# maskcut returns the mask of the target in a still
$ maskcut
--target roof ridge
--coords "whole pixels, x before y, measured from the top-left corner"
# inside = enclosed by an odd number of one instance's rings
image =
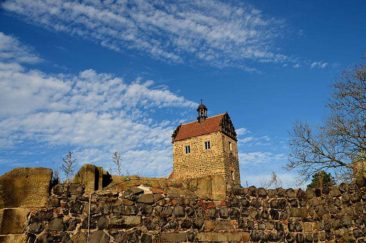
[[[217,117],[217,116],[221,116],[227,114],[225,113],[221,113],[210,117],[208,117],[204,120],[206,120]],[[189,124],[199,122],[197,121],[193,121],[191,122],[179,124],[182,125],[188,125]]]

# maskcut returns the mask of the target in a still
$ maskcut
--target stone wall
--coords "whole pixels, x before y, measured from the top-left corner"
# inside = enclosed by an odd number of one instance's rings
[[[353,162],[353,179],[355,182],[362,183],[366,183],[366,161],[356,161],[358,162]]]
[[[212,175],[221,175],[225,177],[227,184],[240,185],[240,177],[238,155],[236,141],[219,132],[174,142],[173,147],[173,162],[174,160],[172,179],[185,179],[209,176]],[[211,148],[207,150],[205,148],[205,141],[210,141]],[[185,146],[190,145],[190,154],[185,154]],[[232,144],[232,151],[229,151],[229,139]]]
[[[223,201],[216,201],[201,199],[195,196],[179,195],[171,195],[160,190],[153,190],[146,192],[138,188],[131,188],[124,192],[101,191],[90,196],[83,194],[84,189],[82,185],[76,184],[67,185],[59,184],[54,187],[46,208],[30,212],[27,228],[27,236],[30,242],[87,242],[88,237],[90,242],[210,242],[214,241],[218,242],[366,242],[366,187],[362,187],[355,184],[345,184],[325,190],[315,189],[304,191],[300,189],[282,189],[268,190],[253,187],[237,189]]]
[[[90,164],[84,164],[79,170],[76,174],[73,180],[74,183],[78,183],[84,185],[85,191],[85,193],[91,193],[97,190],[100,190],[107,186],[111,183],[112,179],[111,175],[101,167],[97,167],[97,166]]]
[[[1,176],[0,177],[0,208],[10,208],[23,207],[27,208],[32,207],[42,207],[46,205],[49,193],[52,174],[52,170],[45,168],[17,168]]]
[[[28,224],[27,222],[30,211],[39,208],[45,208],[48,204],[52,174],[52,170],[45,168],[17,168],[1,176],[0,177],[0,242],[3,243],[25,242],[26,238],[24,234]]]
[[[226,170],[225,171],[225,175],[226,181],[231,182],[227,184],[229,185],[235,186],[233,187],[240,186],[240,176],[239,161],[237,143],[235,140],[225,135],[222,135],[222,139],[224,154],[224,161]],[[231,143],[231,151],[230,148],[229,143]]]

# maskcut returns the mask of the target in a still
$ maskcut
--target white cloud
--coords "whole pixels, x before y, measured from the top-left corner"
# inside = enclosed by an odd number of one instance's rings
[[[34,54],[31,48],[24,45],[20,43],[20,41],[16,38],[9,35],[3,34],[5,33],[0,32],[0,61],[3,62],[12,62],[27,63],[31,64],[36,63],[41,61],[41,60],[38,56]]]
[[[264,152],[260,151],[255,151],[257,152],[243,152],[239,153],[239,158],[240,164],[244,165],[253,164],[262,164],[276,162],[281,162],[286,161],[287,157],[285,154],[281,153]]]
[[[243,135],[249,133],[249,130],[245,128],[240,128],[236,129],[236,132],[238,137]]]
[[[178,112],[195,107],[197,104],[177,95],[166,88],[155,87],[153,81],[141,81],[141,79],[128,83],[121,78],[111,74],[99,73],[91,69],[83,71],[77,74],[49,74],[33,69],[28,69],[21,65],[22,59],[9,57],[6,61],[0,60],[0,148],[22,148],[21,144],[29,142],[44,147],[72,148],[79,163],[95,162],[103,166],[110,164],[111,154],[115,151],[121,151],[123,162],[131,168],[130,172],[139,172],[144,175],[167,175],[172,164],[171,157],[171,134],[176,122],[157,118],[168,109],[175,108]],[[20,50],[24,47],[17,43]],[[177,120],[181,118],[177,113]]]
[[[256,61],[263,63],[288,61],[288,57],[275,51],[274,43],[278,37],[283,24],[280,20],[267,17],[259,10],[247,4],[241,3],[237,4],[221,1],[204,0],[171,2],[153,1],[88,1],[80,2],[60,0],[35,0],[29,1],[14,0],[5,2],[1,5],[4,9],[26,18],[30,22],[55,30],[86,38],[96,42],[105,47],[118,51],[125,49],[139,50],[156,58],[178,63],[191,60],[202,61],[215,66],[232,66],[241,67],[249,71],[254,69],[247,66],[247,62]]]
[[[310,65],[310,67],[311,69],[316,68],[323,69],[327,67],[328,65],[328,63],[326,62],[320,61],[316,61],[318,62],[312,62]]]
[[[238,143],[240,147],[241,145],[250,146],[265,146],[270,144],[270,137],[265,135],[266,136],[257,136],[253,135],[251,131],[245,128],[238,128],[240,129],[236,129],[238,139]]]

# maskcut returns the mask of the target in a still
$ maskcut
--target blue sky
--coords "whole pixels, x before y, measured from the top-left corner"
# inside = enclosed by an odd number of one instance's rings
[[[195,108],[201,98],[208,107],[210,115],[228,111],[238,132],[242,184],[261,186],[269,179],[272,171],[276,172],[285,186],[296,186],[295,172],[284,171],[288,152],[288,134],[295,121],[306,121],[315,126],[320,124],[327,113],[325,105],[330,94],[332,84],[345,69],[364,61],[366,37],[365,2],[361,1],[185,1],[54,1],[48,0],[18,1],[2,1],[0,10],[0,174],[19,166],[42,166],[58,168],[64,155],[73,150],[79,166],[84,163],[92,163],[113,169],[111,159],[113,151],[120,151],[125,167],[124,173],[152,176],[168,176],[172,167],[171,133],[179,123],[194,120],[196,116]]]

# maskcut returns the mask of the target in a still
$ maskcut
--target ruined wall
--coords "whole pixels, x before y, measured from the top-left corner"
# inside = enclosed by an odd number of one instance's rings
[[[27,219],[31,210],[35,210],[38,208],[42,208],[47,206],[49,196],[51,179],[52,177],[52,170],[45,168],[17,168],[1,176],[0,177],[0,243],[10,243],[25,242],[26,240],[24,233],[27,227]]]
[[[220,132],[199,136],[184,140],[174,142],[173,147],[173,174],[172,178],[177,179],[184,179],[202,177],[213,175],[221,175],[225,177],[228,184],[240,185],[240,177],[236,142]],[[205,148],[205,142],[210,140],[211,148],[207,150]],[[190,154],[185,154],[185,146],[190,145]],[[231,141],[233,150],[229,152],[229,140]],[[231,170],[234,174],[234,179],[233,181]]]
[[[47,208],[31,212],[27,228],[27,236],[30,242],[65,242],[86,242],[89,234],[89,242],[192,242],[196,241],[263,242],[366,242],[366,187],[360,187],[354,184],[349,185],[345,184],[323,191],[315,189],[305,191],[301,190],[285,189],[268,190],[252,187],[235,190],[226,200],[215,202],[185,195],[180,196],[167,194],[161,191],[145,195],[142,189],[132,188],[124,192],[115,192],[101,191],[89,198],[83,194],[83,186],[76,184],[54,186]]]

